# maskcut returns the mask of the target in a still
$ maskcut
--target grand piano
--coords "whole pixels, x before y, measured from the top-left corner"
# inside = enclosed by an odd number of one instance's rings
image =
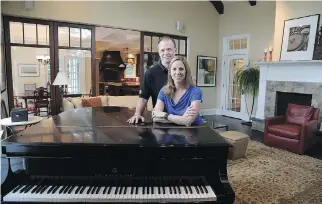
[[[227,164],[228,150],[231,145],[215,131],[206,125],[194,127],[184,127],[176,125],[153,123],[149,112],[144,113],[146,121],[133,126],[125,122],[133,115],[135,109],[118,107],[99,107],[69,110],[31,127],[20,133],[10,136],[2,141],[2,159],[8,166],[2,168],[1,202],[6,203],[22,202],[33,203],[56,202],[73,203],[84,202],[89,203],[93,202],[154,203],[234,203],[235,195],[229,183],[227,175]]]

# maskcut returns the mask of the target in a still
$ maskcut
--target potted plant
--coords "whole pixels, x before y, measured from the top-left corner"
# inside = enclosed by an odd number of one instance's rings
[[[251,63],[250,61],[247,66],[246,64],[242,69],[238,69],[235,76],[235,81],[237,84],[237,91],[238,91],[240,95],[241,93],[246,94],[252,94],[252,103],[251,110],[250,114],[248,111],[247,100],[245,96],[246,106],[247,112],[249,116],[249,121],[243,121],[242,124],[250,126],[252,125],[251,118],[253,111],[255,98],[258,93],[259,88],[259,84],[260,70],[259,66]]]

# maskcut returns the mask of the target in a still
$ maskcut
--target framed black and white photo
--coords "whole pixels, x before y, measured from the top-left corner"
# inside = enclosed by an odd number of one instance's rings
[[[215,87],[216,85],[216,79],[217,63],[217,59],[216,57],[204,56],[198,55],[197,58],[197,70],[196,81],[196,85],[200,87]]]
[[[18,69],[20,78],[21,77],[35,77],[40,75],[39,70],[39,68],[37,64],[18,64]]]
[[[284,23],[284,27],[280,57],[280,61],[295,60],[312,60],[313,56],[316,39],[320,16],[320,14],[315,14],[317,15],[312,15],[293,19],[285,20]]]

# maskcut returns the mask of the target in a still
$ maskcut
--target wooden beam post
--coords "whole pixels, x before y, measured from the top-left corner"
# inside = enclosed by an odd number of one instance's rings
[[[223,14],[224,12],[224,6],[222,2],[223,1],[217,0],[212,0],[214,1],[210,1],[216,9],[219,14]]]

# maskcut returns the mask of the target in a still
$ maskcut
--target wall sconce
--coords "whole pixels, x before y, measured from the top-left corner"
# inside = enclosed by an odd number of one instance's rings
[[[38,61],[38,62],[44,65],[45,65],[49,64],[50,60],[50,58],[51,57],[47,56],[43,55],[45,56],[36,56],[36,57]]]

